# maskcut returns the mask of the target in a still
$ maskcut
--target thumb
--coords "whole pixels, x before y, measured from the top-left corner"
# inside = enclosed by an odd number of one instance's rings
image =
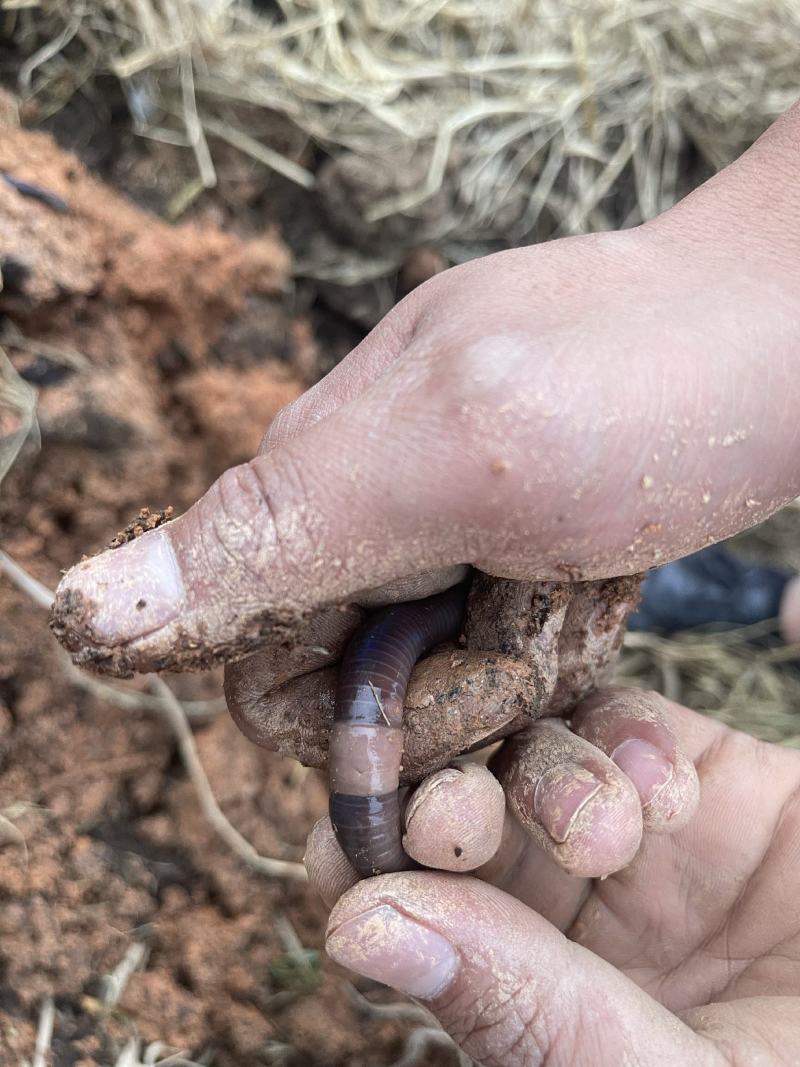
[[[711,1067],[719,1062],[718,1052],[618,971],[587,950],[569,941],[543,918],[499,890],[469,877],[424,873],[389,875],[361,882],[342,897],[330,916],[326,948],[336,963],[425,1001],[463,1051],[487,1067],[599,1067],[635,1061],[639,1067],[692,1064]]]
[[[117,549],[82,562],[67,573],[58,588],[53,619],[54,633],[83,661],[112,673],[201,667],[242,656],[266,641],[289,641],[298,624],[320,606],[350,599],[359,591],[430,568],[458,563],[455,535],[449,531],[442,495],[432,491],[431,465],[407,420],[394,418],[395,390],[383,379],[312,427],[265,455],[227,471],[184,516]],[[440,532],[426,531],[426,512]],[[402,488],[398,489],[397,469],[403,471]]]

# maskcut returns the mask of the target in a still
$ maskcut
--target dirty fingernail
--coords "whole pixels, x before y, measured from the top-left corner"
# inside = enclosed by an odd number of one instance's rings
[[[564,843],[578,820],[581,813],[589,801],[602,787],[602,783],[588,770],[576,764],[567,764],[549,769],[537,783],[533,800],[534,812],[550,836],[559,844]]]
[[[643,805],[649,804],[672,777],[673,773],[673,766],[664,753],[657,747],[645,740],[638,738],[631,738],[618,745],[611,754],[612,761],[623,771],[636,787]]]
[[[75,617],[69,621],[75,630],[100,643],[109,645],[129,641],[165,626],[177,617],[184,601],[184,588],[177,561],[169,538],[163,529],[147,534],[119,548],[84,561],[70,570],[60,584],[57,597]]]
[[[442,993],[453,983],[459,967],[459,958],[454,948],[443,936],[400,913],[388,905],[380,905],[344,922],[328,934],[326,948],[328,955],[338,963],[366,977],[390,986],[398,991],[424,999],[434,998]]]

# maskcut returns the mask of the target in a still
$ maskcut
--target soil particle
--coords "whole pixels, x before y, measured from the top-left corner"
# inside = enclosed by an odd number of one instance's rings
[[[91,606],[86,604],[85,599],[80,592],[73,590],[66,590],[53,609],[49,624],[51,632],[62,645],[69,650],[78,649],[81,645],[81,639],[76,631],[76,627],[86,626],[86,621],[91,615]]]
[[[174,516],[174,509],[171,505],[163,509],[153,510],[148,506],[141,508],[136,517],[114,536],[107,545],[107,549],[115,549],[134,540],[150,530],[155,529],[169,522]]]

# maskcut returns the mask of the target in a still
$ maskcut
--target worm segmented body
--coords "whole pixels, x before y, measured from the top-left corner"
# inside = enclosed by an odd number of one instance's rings
[[[425,652],[441,642],[458,637],[463,621],[468,586],[464,583],[428,599],[387,607],[368,618],[349,642],[340,669],[329,758],[331,784],[330,815],[337,838],[355,869],[364,877],[406,869],[413,863],[403,850],[400,805],[398,790],[402,753],[402,717],[405,694],[414,665]]]

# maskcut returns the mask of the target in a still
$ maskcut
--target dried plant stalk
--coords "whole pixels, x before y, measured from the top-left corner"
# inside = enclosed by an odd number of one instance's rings
[[[495,248],[548,236],[637,223],[670,206],[690,185],[734,158],[796,98],[800,51],[800,7],[792,0],[688,0],[684,3],[536,0],[413,0],[280,0],[277,14],[259,15],[246,0],[108,0],[42,0],[36,9],[17,13],[16,40],[28,54],[20,87],[51,112],[96,72],[115,72],[126,90],[135,124],[142,133],[186,144],[195,152],[204,185],[214,183],[212,158],[206,150],[205,135],[221,136],[260,163],[309,188],[314,178],[297,158],[286,158],[279,146],[253,134],[253,107],[280,117],[298,133],[295,156],[310,138],[335,157],[349,153],[365,161],[374,180],[358,194],[365,226],[402,214],[412,239],[435,238],[455,261]],[[392,270],[404,249],[377,237],[361,255],[364,278],[376,275],[374,262],[393,252]],[[701,165],[687,171],[690,154],[699,156]]]

